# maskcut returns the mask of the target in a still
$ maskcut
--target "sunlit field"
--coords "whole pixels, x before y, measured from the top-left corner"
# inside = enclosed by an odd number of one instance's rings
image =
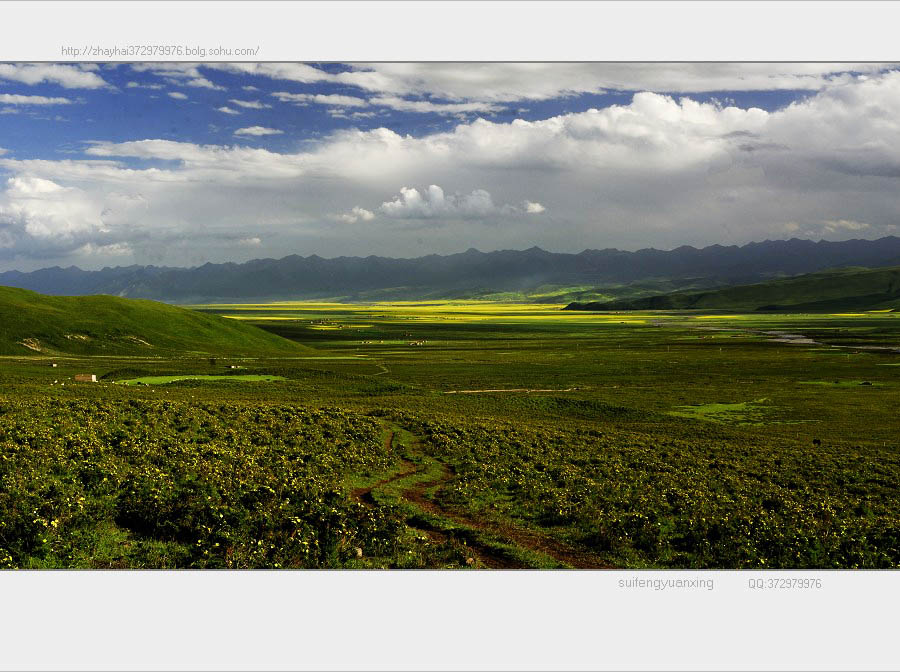
[[[427,301],[360,304],[297,302],[207,305],[194,307],[256,325],[312,348],[292,357],[20,357],[3,359],[0,440],[32,449],[11,451],[0,468],[7,487],[0,500],[0,560],[11,566],[214,567],[896,567],[900,561],[900,421],[900,314],[888,312],[788,315],[779,314],[601,313],[562,311],[562,305]],[[98,383],[75,383],[75,373],[96,372]]]

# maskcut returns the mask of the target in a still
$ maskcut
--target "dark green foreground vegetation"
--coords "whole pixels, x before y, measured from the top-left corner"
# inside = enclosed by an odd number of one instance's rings
[[[900,563],[900,421],[900,353],[888,348],[900,348],[900,316],[889,314],[812,316],[586,315],[518,314],[501,306],[386,310],[293,305],[276,310],[282,320],[264,320],[266,308],[250,311],[267,330],[313,347],[294,357],[232,358],[182,357],[6,357],[0,369],[0,563],[8,567],[784,567],[897,567]],[[190,380],[134,386],[111,383],[152,375],[224,375],[240,365],[240,374],[284,377],[270,382]],[[775,343],[767,330],[802,334],[816,343]],[[74,373],[97,372],[100,383],[72,383]]]

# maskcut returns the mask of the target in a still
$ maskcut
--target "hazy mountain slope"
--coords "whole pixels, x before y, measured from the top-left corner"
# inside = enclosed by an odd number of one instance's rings
[[[786,279],[700,292],[680,292],[656,296],[607,302],[573,303],[566,307],[570,310],[719,309],[741,311],[778,310],[808,312],[830,312],[840,310],[857,310],[900,309],[900,267],[878,269],[849,268],[804,275]]]
[[[0,273],[0,285],[16,286],[52,294],[108,294],[181,302],[337,297],[356,300],[380,295],[389,298],[457,297],[532,290],[543,285],[570,287],[599,287],[649,281],[692,279],[699,286],[742,284],[843,266],[881,267],[900,264],[900,237],[887,237],[875,241],[855,240],[838,242],[799,240],[773,241],[726,247],[715,245],[701,249],[685,246],[669,251],[650,249],[628,252],[611,249],[587,250],[577,254],[550,253],[535,247],[522,251],[508,250],[486,253],[475,250],[445,256],[433,255],[412,259],[341,257],[328,260],[314,255],[255,260],[244,263],[207,264],[188,269],[133,266],[89,272],[72,267],[44,269],[29,273],[12,272]]]
[[[309,350],[295,343],[237,321],[152,301],[125,299],[110,296],[52,297],[16,288],[0,287],[0,355],[48,354],[113,355],[130,354],[151,356],[163,353],[202,353],[228,355],[297,355]]]

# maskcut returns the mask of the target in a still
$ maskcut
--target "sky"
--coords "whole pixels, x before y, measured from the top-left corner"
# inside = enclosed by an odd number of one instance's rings
[[[793,238],[839,240],[900,235],[900,71],[898,64],[734,63],[206,63],[0,63],[0,271],[74,265],[87,269],[136,264],[187,266],[290,255],[412,257],[435,253],[538,247],[563,253],[591,248],[660,249]]]

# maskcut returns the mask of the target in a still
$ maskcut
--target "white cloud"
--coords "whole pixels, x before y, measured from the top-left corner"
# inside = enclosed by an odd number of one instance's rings
[[[331,217],[337,221],[338,221],[350,224],[360,221],[370,221],[375,218],[375,214],[367,209],[357,206],[349,212]]]
[[[451,115],[465,113],[492,113],[502,111],[504,106],[486,102],[437,103],[426,100],[409,100],[394,96],[380,96],[372,98],[369,102],[373,105],[383,106],[400,111],[424,113],[433,113]]]
[[[309,84],[329,80],[332,76],[324,71],[304,63],[208,63],[203,66],[210,69],[243,74],[256,75],[278,80],[290,81]]]
[[[326,105],[346,107],[364,107],[369,105],[368,101],[362,98],[352,96],[333,94],[303,94],[283,92],[274,92],[270,94],[282,102],[290,102],[303,105],[311,103]]]
[[[247,101],[243,100],[234,99],[230,99],[229,102],[240,107],[248,109],[260,109],[269,108],[272,106],[256,100]]]
[[[246,85],[241,87],[243,90],[251,92],[259,91],[260,90],[256,87],[251,85]]]
[[[495,210],[490,194],[484,190],[476,190],[465,196],[456,196],[446,197],[442,188],[436,185],[430,185],[425,192],[421,193],[415,188],[402,187],[398,196],[393,201],[383,202],[379,209],[386,215],[395,218],[411,218],[422,219],[448,216],[484,216]]]
[[[182,85],[190,87],[201,88],[205,88],[213,90],[226,90],[226,87],[217,85],[204,78],[190,78],[192,79],[183,80]]]
[[[88,257],[93,256],[105,258],[115,258],[129,256],[133,255],[134,251],[130,244],[121,242],[103,245],[99,245],[89,242],[74,250],[73,254],[77,256],[83,256]]]
[[[334,118],[353,119],[366,119],[378,116],[378,113],[374,112],[363,112],[361,111],[349,112],[341,108],[328,108],[328,115]]]
[[[49,194],[57,194],[67,191],[64,187],[56,184],[51,181],[34,177],[14,177],[8,179],[7,186],[7,194],[16,197],[32,198],[33,197],[42,197]]]
[[[107,83],[92,69],[86,66],[36,63],[37,64],[20,64],[0,63],[0,79],[5,79],[31,85],[46,83],[57,84],[68,89],[97,89],[107,87]]]
[[[873,73],[885,69],[886,64],[864,63],[582,63],[396,63],[352,64],[344,72],[328,72],[304,63],[224,63],[203,65],[208,68],[261,76],[276,80],[310,84],[322,82],[354,87],[388,96],[415,97],[427,96],[452,101],[475,101],[501,103],[529,100],[545,100],[562,96],[613,90],[636,91],[649,90],[686,93],[721,91],[795,90],[817,91],[832,85],[851,82],[854,72]]]
[[[71,104],[72,100],[62,97],[54,97],[34,96],[11,94],[0,94],[0,103],[12,105],[38,105],[42,106],[53,105],[60,105]]]
[[[67,257],[76,260],[82,257],[94,257],[89,263],[104,263],[132,254],[133,240],[143,237],[142,222],[147,213],[148,202],[141,194],[117,191],[108,183],[98,190],[90,182],[77,186],[65,186],[45,178],[23,175],[7,179],[5,190],[0,191],[0,246],[5,253],[37,259]]]
[[[786,108],[771,112],[642,92],[623,104],[531,121],[471,121],[445,131],[407,135],[386,128],[342,130],[284,153],[240,145],[204,145],[160,139],[90,143],[81,158],[29,159],[0,158],[0,172],[22,182],[0,184],[0,259],[58,259],[83,245],[131,244],[137,263],[189,264],[234,259],[236,253],[277,256],[291,253],[408,255],[457,251],[473,245],[485,250],[539,245],[548,249],[578,251],[587,247],[675,247],[682,244],[736,243],[795,235],[834,239],[888,235],[900,220],[896,188],[900,165],[900,72],[836,83]],[[259,247],[236,246],[235,238],[261,238]],[[142,202],[113,197],[113,193],[142,196]],[[396,236],[398,227],[415,235]]]
[[[528,205],[522,208],[510,205],[495,206],[490,193],[483,189],[476,189],[468,194],[454,194],[447,196],[442,188],[436,185],[430,185],[422,194],[415,188],[404,187],[400,189],[400,194],[391,201],[383,202],[379,209],[387,217],[399,219],[479,219],[504,215],[536,214],[545,211],[541,204],[525,201]]]
[[[208,180],[213,183],[234,185],[244,181],[294,179],[301,177],[309,161],[301,155],[278,154],[267,150],[240,146],[199,145],[168,140],[153,139],[120,143],[95,142],[84,151],[90,156],[103,158],[128,157],[176,162],[180,167],[167,170],[153,168],[142,171],[124,170],[114,161],[102,160],[75,162],[28,161],[21,164],[25,169],[47,171],[56,176],[72,179],[108,180],[119,179],[126,180],[145,179],[157,182],[190,182],[197,179]]]
[[[164,79],[168,84],[214,90],[225,90],[225,87],[218,85],[209,80],[200,72],[197,64],[183,63],[134,63],[129,65],[135,72],[149,72]]]
[[[248,237],[237,240],[237,245],[248,247],[259,247],[262,243],[261,237]]]
[[[189,99],[187,95],[181,92],[170,92],[169,91],[168,96],[174,99],[180,100],[184,100]]]
[[[16,228],[21,233],[35,239],[49,239],[68,238],[76,234],[102,228],[102,222],[89,194],[76,188],[62,186],[47,179],[23,176],[8,178],[5,190],[0,198],[0,225],[3,229]]]
[[[838,220],[828,220],[824,222],[824,229],[829,232],[842,231],[860,231],[870,228],[870,225],[867,223],[844,219],[840,219]]]
[[[529,100],[540,100],[613,90],[637,91],[650,90],[693,93],[715,91],[770,90],[777,89],[814,91],[853,80],[853,72],[877,72],[885,68],[885,64],[813,64],[619,63],[398,63],[354,64],[342,72],[330,72],[302,63],[233,63],[229,64],[205,64],[206,67],[306,84],[327,83],[353,87],[379,95],[369,99],[335,94],[290,94],[282,91],[275,94],[281,100],[300,104],[312,102],[344,106],[380,105],[401,111],[446,114],[492,113],[503,109],[505,103]],[[339,98],[353,99],[354,103],[338,102]]]
[[[230,108],[226,106],[223,106],[215,109],[220,112],[231,115],[237,115],[242,114],[238,111]]]
[[[134,89],[136,88],[141,89],[156,90],[160,90],[166,87],[161,84],[155,84],[141,83],[134,81],[130,81],[126,84],[126,88]]]
[[[234,132],[234,135],[263,136],[283,134],[283,131],[275,129],[259,126],[248,127],[239,129]]]
[[[759,131],[767,122],[769,114],[759,109],[723,108],[686,99],[680,102],[658,94],[642,93],[635,96],[631,104],[559,116],[532,122],[520,120],[502,123],[478,119],[449,131],[419,137],[403,136],[383,127],[369,131],[346,130],[335,134],[310,158],[327,162],[346,176],[366,179],[375,165],[382,174],[386,171],[414,174],[446,161],[455,166],[467,166],[462,170],[507,168],[531,173],[529,180],[540,174],[534,171],[589,170],[612,170],[616,176],[624,170],[645,174],[682,170],[716,161],[728,161],[735,152],[734,143],[724,136],[732,132],[751,133]]]
[[[832,238],[836,236],[841,238],[854,237],[871,228],[868,223],[847,219],[837,219],[800,223],[792,220],[784,225],[784,231],[795,237],[818,239],[825,237]],[[890,235],[896,227],[888,224],[883,227],[883,235]]]

